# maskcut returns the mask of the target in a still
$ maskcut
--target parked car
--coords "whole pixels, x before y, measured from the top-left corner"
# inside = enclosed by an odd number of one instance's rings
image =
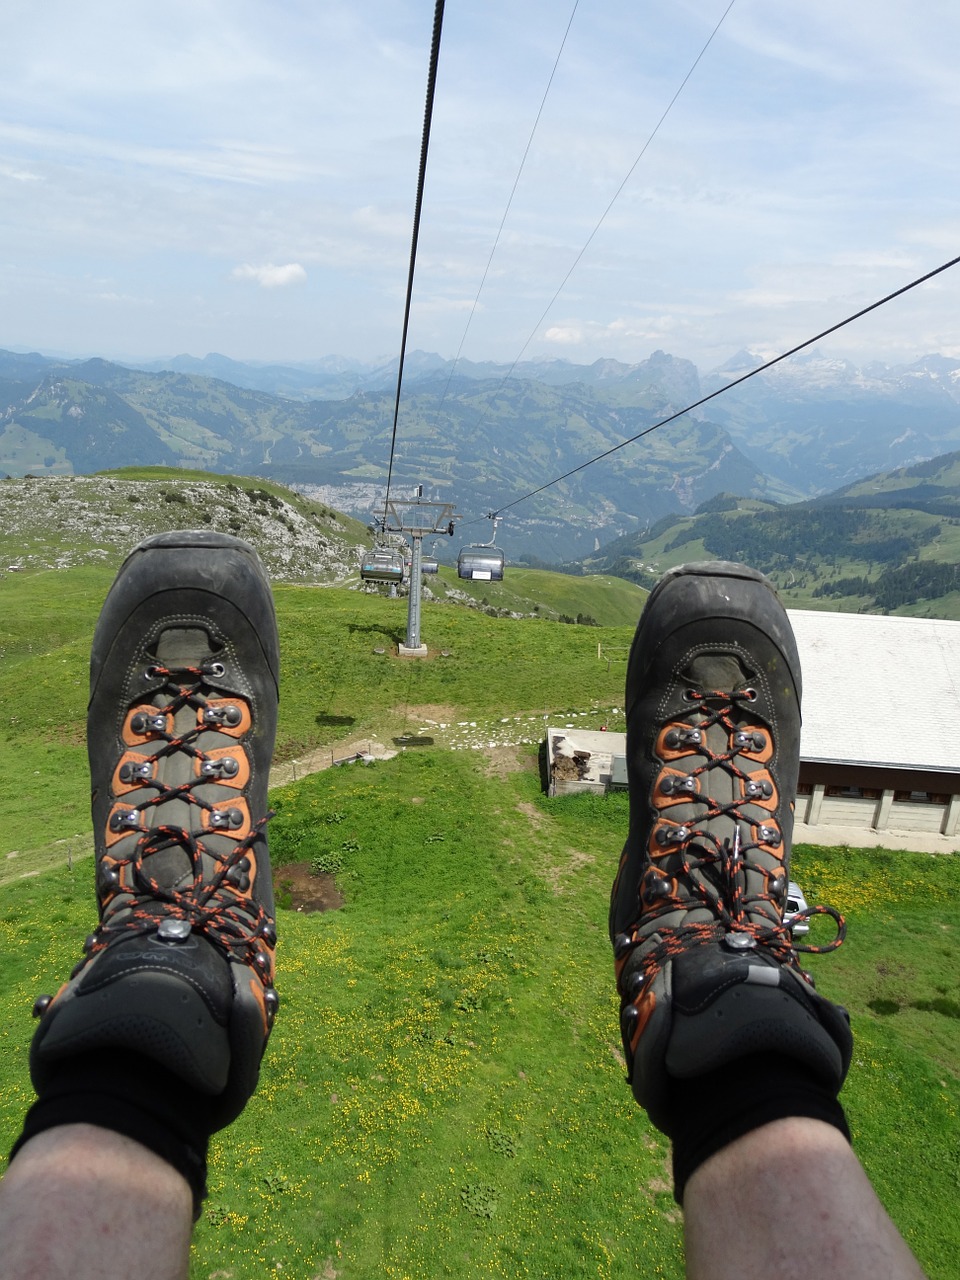
[[[801,912],[807,910],[808,904],[802,891],[795,881],[790,881],[788,885],[787,898],[784,910],[784,922],[788,923]],[[797,924],[793,930],[793,937],[799,937],[808,933],[810,928],[809,921],[805,919]]]

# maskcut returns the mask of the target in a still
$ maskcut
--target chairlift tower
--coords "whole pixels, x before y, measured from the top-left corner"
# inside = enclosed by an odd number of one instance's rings
[[[412,549],[406,642],[398,647],[399,656],[425,657],[428,652],[427,646],[422,644],[420,635],[422,538],[443,534],[454,536],[454,503],[429,501],[422,499],[423,486],[419,485],[415,498],[405,503],[387,499],[383,532],[405,534],[410,540]]]

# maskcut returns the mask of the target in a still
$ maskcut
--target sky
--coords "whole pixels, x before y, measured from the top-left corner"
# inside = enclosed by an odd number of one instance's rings
[[[770,358],[960,253],[960,7],[952,0],[732,0],[544,0],[446,0],[408,347],[476,361],[527,357],[638,362],[660,348],[711,370],[743,348]],[[216,352],[241,360],[304,362],[336,355],[365,362],[396,357],[400,345],[434,8],[430,0],[76,0],[6,0],[0,102],[0,348],[127,360]],[[833,358],[901,364],[933,351],[960,357],[960,265],[827,340],[817,350]]]

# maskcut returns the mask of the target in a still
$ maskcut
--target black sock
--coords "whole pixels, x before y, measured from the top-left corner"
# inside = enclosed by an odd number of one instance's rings
[[[711,1156],[740,1137],[772,1121],[793,1117],[815,1118],[835,1126],[849,1142],[850,1135],[843,1109],[833,1090],[800,1061],[775,1053],[757,1053],[726,1064],[704,1075],[688,1080],[670,1079],[669,1104],[673,1119],[673,1169],[675,1198],[680,1205],[690,1176]]]
[[[101,1050],[66,1059],[48,1071],[37,1100],[28,1111],[22,1132],[10,1153],[11,1160],[28,1140],[42,1132],[66,1124],[86,1123],[108,1129],[133,1139],[172,1165],[188,1181],[193,1197],[195,1219],[199,1217],[202,1202],[206,1195],[206,1159],[211,1129],[203,1116],[209,1108],[209,1099],[187,1086],[179,1077],[146,1057],[129,1051]]]

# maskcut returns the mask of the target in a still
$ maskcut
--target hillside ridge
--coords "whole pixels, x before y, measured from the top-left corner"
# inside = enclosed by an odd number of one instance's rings
[[[718,493],[689,516],[665,517],[640,534],[624,536],[584,562],[587,570],[609,572],[650,587],[665,570],[685,560],[709,558],[744,560],[771,576],[789,607],[900,613],[960,619],[960,452],[953,452],[910,466],[876,474],[822,497],[785,507]]]

